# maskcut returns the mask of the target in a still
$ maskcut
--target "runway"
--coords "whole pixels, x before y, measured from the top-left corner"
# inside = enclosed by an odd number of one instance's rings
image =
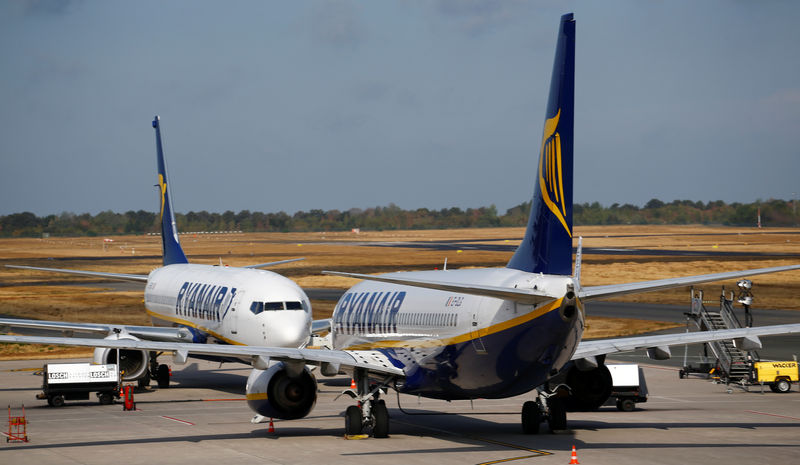
[[[42,364],[37,361],[0,362],[0,403],[16,409],[25,403],[30,442],[0,445],[0,463],[98,464],[113,461],[128,464],[176,463],[211,464],[225,463],[250,464],[323,463],[327,464],[394,463],[480,464],[513,461],[517,463],[568,464],[572,445],[576,446],[581,464],[657,464],[698,463],[711,460],[721,463],[793,463],[800,449],[800,396],[795,385],[789,394],[746,392],[738,389],[727,395],[725,387],[700,379],[679,380],[675,369],[650,364],[644,368],[652,397],[635,412],[626,413],[607,406],[596,412],[569,414],[569,430],[555,434],[521,435],[518,409],[530,396],[501,400],[475,400],[473,410],[468,402],[444,402],[401,396],[400,402],[406,410],[423,415],[406,415],[399,410],[397,397],[391,392],[386,398],[391,418],[390,439],[343,440],[343,410],[352,402],[346,397],[333,400],[349,383],[349,378],[321,378],[319,398],[315,409],[307,419],[275,422],[276,433],[268,433],[266,424],[250,424],[251,413],[242,398],[248,367],[194,361],[183,367],[173,366],[172,388],[165,390],[154,389],[136,395],[137,412],[124,412],[120,404],[103,406],[95,402],[71,402],[58,410],[35,398],[42,380],[33,370]],[[430,415],[443,412],[464,414]]]

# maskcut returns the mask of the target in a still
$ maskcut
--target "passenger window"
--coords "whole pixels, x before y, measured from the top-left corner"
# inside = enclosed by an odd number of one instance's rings
[[[267,302],[264,304],[266,312],[267,311],[282,310],[284,309],[283,302]]]
[[[288,301],[286,302],[285,302],[287,311],[288,310],[303,310],[303,306],[302,302],[298,301]]]
[[[263,302],[252,302],[250,309],[251,312],[257,315],[258,314],[264,311],[264,306]]]

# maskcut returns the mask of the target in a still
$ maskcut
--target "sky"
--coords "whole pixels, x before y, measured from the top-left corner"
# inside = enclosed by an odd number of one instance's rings
[[[644,205],[649,199],[742,202],[792,197],[800,194],[800,1],[484,1],[469,0],[395,1],[221,1],[20,0],[0,2],[0,215],[30,211],[37,215],[158,209],[153,115],[160,114],[175,211],[182,212],[349,210],[394,204],[404,209],[497,206],[500,213],[531,198],[560,15],[574,11],[576,22],[575,182],[574,201]]]

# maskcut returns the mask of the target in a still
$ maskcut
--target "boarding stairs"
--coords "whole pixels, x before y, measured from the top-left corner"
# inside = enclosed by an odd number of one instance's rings
[[[729,340],[714,341],[704,344],[704,358],[707,360],[712,358],[716,359],[713,376],[726,383],[736,383],[747,381],[751,373],[752,362],[760,360],[756,351],[747,351],[736,347],[733,341]],[[703,301],[703,291],[692,289],[691,311],[687,314],[687,330],[692,331],[709,331],[739,328],[743,327],[735,314],[733,305],[734,299],[733,291],[727,295],[723,287],[719,302],[719,310],[708,309],[705,304],[713,301]],[[698,372],[687,365],[684,369],[686,373]]]

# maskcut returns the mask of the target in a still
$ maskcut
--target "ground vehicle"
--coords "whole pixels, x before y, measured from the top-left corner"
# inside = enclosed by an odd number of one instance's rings
[[[116,364],[100,365],[85,363],[73,363],[71,364],[46,364],[43,369],[43,392],[36,396],[40,399],[47,399],[49,405],[56,407],[64,406],[65,400],[88,400],[90,392],[97,392],[100,404],[111,404],[119,394],[119,383],[118,368]]]
[[[634,410],[636,403],[647,401],[648,393],[644,375],[641,368],[635,364],[606,364],[611,374],[613,386],[610,399],[616,398],[616,406],[619,410],[629,412]]]
[[[754,363],[753,366],[755,373],[755,380],[759,383],[768,384],[773,392],[780,393],[790,392],[792,382],[798,382],[798,363],[795,361],[775,361],[767,362],[763,361]]]

